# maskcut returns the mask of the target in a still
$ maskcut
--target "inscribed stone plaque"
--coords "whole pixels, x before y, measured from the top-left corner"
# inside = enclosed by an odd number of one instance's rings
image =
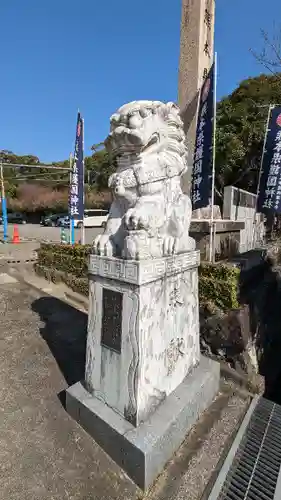
[[[109,289],[103,288],[102,313],[102,326],[101,343],[102,345],[119,353],[121,353],[121,344],[122,322],[122,310],[123,294]]]

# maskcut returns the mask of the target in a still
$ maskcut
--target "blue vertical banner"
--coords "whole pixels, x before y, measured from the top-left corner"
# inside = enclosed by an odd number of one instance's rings
[[[192,208],[194,210],[208,206],[210,203],[212,180],[213,140],[214,128],[214,90],[215,68],[215,62],[211,68],[202,86],[200,94],[198,114],[196,135],[194,157],[192,176],[191,194]]]
[[[264,151],[261,168],[259,186],[257,205],[257,211],[264,213],[272,212],[281,213],[281,106],[271,107],[268,123],[268,128],[266,133]]]
[[[84,217],[84,150],[83,152],[84,144],[83,136],[84,132],[84,123],[82,117],[78,111],[75,146],[73,163],[70,182],[69,203],[69,217],[73,220],[79,220],[83,221]]]

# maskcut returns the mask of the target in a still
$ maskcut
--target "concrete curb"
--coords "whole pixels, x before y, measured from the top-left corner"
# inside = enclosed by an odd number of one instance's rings
[[[19,281],[23,282],[32,288],[36,290],[41,292],[42,294],[52,296],[85,313],[88,313],[88,300],[82,296],[80,296],[74,292],[67,290],[66,292],[67,285],[60,283],[61,284],[56,284],[43,279],[36,276],[32,277],[32,273],[27,276],[25,273],[20,271],[20,269],[11,267],[7,272],[16,277]]]
[[[162,403],[148,419],[136,428],[103,402],[90,394],[85,388],[83,383],[77,383],[66,389],[66,410],[95,440],[106,452],[129,476],[142,490],[147,490],[182,443],[193,425],[197,423],[198,419],[214,400],[219,390],[220,372],[219,364],[202,356],[200,363]]]
[[[84,307],[88,310],[89,302],[87,298],[85,296],[85,298],[81,295],[75,294],[68,291],[64,293],[65,297],[76,303],[83,306]]]

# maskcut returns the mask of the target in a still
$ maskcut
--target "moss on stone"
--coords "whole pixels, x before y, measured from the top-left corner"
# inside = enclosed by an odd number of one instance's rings
[[[219,264],[201,263],[199,270],[199,300],[201,304],[212,302],[215,306],[224,311],[239,308],[238,294],[240,271],[238,268],[225,264]]]

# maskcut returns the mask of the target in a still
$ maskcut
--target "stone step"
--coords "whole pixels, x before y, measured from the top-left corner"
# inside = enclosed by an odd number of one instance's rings
[[[145,496],[145,500],[206,500],[216,479],[222,464],[225,459],[251,401],[252,397],[248,392],[241,390],[232,383],[222,380],[220,392],[213,403],[192,429],[173,458],[169,461],[165,469]]]

